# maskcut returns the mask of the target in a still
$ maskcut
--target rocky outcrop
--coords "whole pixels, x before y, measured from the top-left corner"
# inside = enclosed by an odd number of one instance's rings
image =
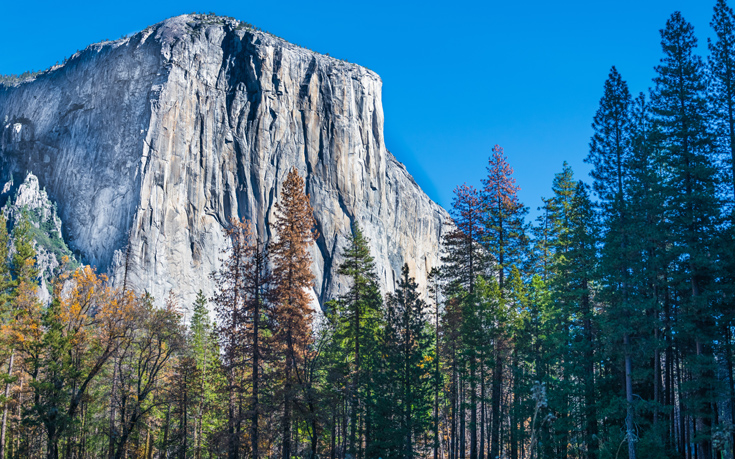
[[[362,67],[312,52],[231,19],[203,15],[186,15],[173,18],[122,40],[92,45],[66,62],[23,83],[0,88],[0,132],[1,174],[6,177],[32,170],[57,202],[69,246],[86,261],[110,272],[119,280],[126,265],[130,283],[162,300],[172,288],[187,305],[199,288],[210,294],[208,274],[217,268],[227,241],[222,230],[230,218],[240,216],[253,220],[259,233],[268,238],[281,183],[293,166],[304,176],[317,222],[319,238],[313,249],[316,297],[324,302],[345,288],[344,281],[336,273],[352,222],[358,222],[370,239],[383,290],[391,291],[402,262],[407,262],[423,287],[427,270],[439,263],[439,243],[447,213],[428,198],[384,144],[380,77]]]
[[[78,266],[71,251],[63,239],[62,230],[62,223],[57,214],[57,207],[50,199],[46,191],[40,187],[37,177],[29,172],[21,184],[15,184],[12,177],[9,181],[5,183],[0,194],[0,199],[5,200],[5,204],[2,208],[1,213],[6,218],[11,234],[10,248],[12,254],[16,233],[12,231],[21,219],[25,219],[30,223],[29,227],[34,249],[40,287],[38,291],[40,300],[46,304],[50,302],[52,290],[52,279],[60,274],[62,270]]]

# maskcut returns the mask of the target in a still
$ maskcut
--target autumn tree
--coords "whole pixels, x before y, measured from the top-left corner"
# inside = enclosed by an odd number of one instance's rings
[[[170,398],[165,396],[165,391],[161,389],[163,375],[176,355],[184,346],[182,315],[173,295],[169,295],[163,308],[154,307],[151,296],[144,296],[135,300],[134,327],[130,339],[126,340],[120,354],[120,367],[117,373],[119,392],[118,410],[119,418],[119,433],[114,444],[114,459],[127,457],[130,439],[134,436],[147,416],[155,409],[165,404]]]
[[[284,182],[275,208],[276,216],[274,223],[275,237],[271,250],[276,298],[274,310],[274,342],[282,343],[285,358],[283,364],[283,414],[281,426],[282,440],[282,459],[289,459],[293,453],[292,446],[292,432],[294,401],[299,391],[297,386],[303,377],[299,374],[309,348],[311,337],[311,319],[313,312],[310,308],[310,298],[309,293],[313,287],[314,276],[311,270],[312,261],[309,249],[315,238],[314,230],[315,222],[303,179],[294,168],[288,174]]]
[[[262,357],[267,344],[264,338],[264,326],[267,321],[268,307],[273,299],[273,283],[269,266],[268,251],[259,237],[255,235],[249,222],[233,219],[226,231],[232,245],[227,250],[228,256],[224,261],[222,268],[212,276],[216,286],[214,301],[220,322],[219,327],[228,379],[230,402],[228,414],[229,444],[228,453],[230,458],[238,458],[240,449],[240,431],[244,414],[242,404],[245,382],[241,379],[246,377],[251,388],[249,410],[251,453],[255,459],[259,454],[259,416],[261,412],[259,391],[261,380]]]
[[[9,262],[9,248],[10,241],[7,229],[7,222],[4,215],[0,214],[0,338],[0,349],[3,359],[8,358],[8,366],[7,373],[3,374],[1,380],[4,387],[1,401],[3,408],[0,429],[0,458],[4,459],[6,456],[5,451],[7,427],[11,385],[14,379],[13,375],[15,354],[14,347],[9,339],[11,335],[10,328],[14,321],[14,310],[12,300],[12,280]]]
[[[31,323],[28,329],[20,331],[24,336],[22,348],[27,371],[31,377],[30,386],[34,393],[34,402],[26,415],[45,427],[47,439],[47,457],[55,459],[59,456],[58,443],[75,420],[83,400],[94,381],[101,375],[104,367],[121,342],[129,335],[132,316],[131,304],[133,300],[131,294],[123,295],[109,286],[105,276],[99,276],[86,265],[65,276],[56,284],[54,298],[51,304],[45,309],[35,306],[29,307],[40,312],[40,322]],[[31,303],[37,300],[26,297],[23,301]],[[38,313],[27,312],[29,318]],[[19,295],[26,296],[21,289]]]

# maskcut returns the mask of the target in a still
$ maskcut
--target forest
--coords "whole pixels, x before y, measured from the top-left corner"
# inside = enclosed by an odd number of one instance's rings
[[[0,291],[0,458],[192,458],[466,459],[637,458],[725,459],[735,457],[735,376],[733,366],[735,304],[735,15],[725,0],[717,0],[711,23],[714,33],[706,59],[700,55],[693,27],[676,11],[661,30],[662,55],[649,94],[632,95],[622,75],[612,66],[592,123],[594,133],[589,144],[590,184],[578,179],[566,163],[561,166],[534,222],[518,196],[512,169],[500,145],[492,148],[482,186],[458,185],[442,241],[442,265],[430,271],[429,295],[422,295],[406,263],[392,292],[380,292],[369,241],[354,223],[339,271],[349,288],[315,311],[309,295],[314,279],[309,248],[315,242],[314,217],[303,179],[294,168],[283,183],[271,228],[274,238],[266,244],[246,219],[232,219],[227,229],[231,247],[221,255],[222,268],[210,276],[216,293],[210,298],[200,293],[194,305],[181,305],[172,292],[160,309],[149,295],[73,262],[54,281],[51,302],[40,302],[37,257],[29,220],[0,221]]]

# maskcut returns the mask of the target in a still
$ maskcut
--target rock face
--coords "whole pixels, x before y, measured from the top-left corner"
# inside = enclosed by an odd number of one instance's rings
[[[405,260],[423,289],[427,270],[439,264],[439,242],[448,214],[428,198],[384,144],[380,77],[367,69],[301,48],[235,20],[204,15],[186,15],[172,18],[129,37],[92,46],[29,81],[0,88],[0,179],[32,171],[58,205],[66,240],[82,260],[114,275],[119,282],[126,265],[128,282],[162,300],[172,288],[184,304],[190,304],[199,288],[210,294],[209,273],[216,269],[228,243],[222,230],[230,218],[239,216],[254,220],[258,232],[268,239],[280,186],[293,166],[305,177],[320,236],[313,248],[316,296],[322,303],[346,288],[337,271],[352,222],[358,222],[369,237],[384,291],[390,292]]]

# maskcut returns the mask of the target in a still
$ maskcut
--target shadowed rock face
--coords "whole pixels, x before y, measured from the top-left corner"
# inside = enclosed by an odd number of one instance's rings
[[[347,288],[337,271],[353,220],[359,223],[369,238],[384,292],[391,290],[405,260],[424,289],[427,269],[439,264],[439,243],[446,212],[426,196],[399,162],[387,151],[384,143],[380,77],[367,69],[297,47],[271,35],[246,28],[236,20],[186,15],[172,18],[125,39],[93,45],[31,81],[0,89],[0,179],[32,171],[58,204],[67,241],[83,260],[113,274],[118,283],[127,264],[127,281],[139,290],[148,290],[160,302],[172,288],[185,305],[191,304],[198,289],[211,294],[208,276],[217,266],[227,243],[222,227],[233,217],[242,216],[255,222],[258,233],[269,239],[279,187],[293,166],[304,176],[317,222],[318,240],[312,250],[316,277],[315,294],[322,303]]]

